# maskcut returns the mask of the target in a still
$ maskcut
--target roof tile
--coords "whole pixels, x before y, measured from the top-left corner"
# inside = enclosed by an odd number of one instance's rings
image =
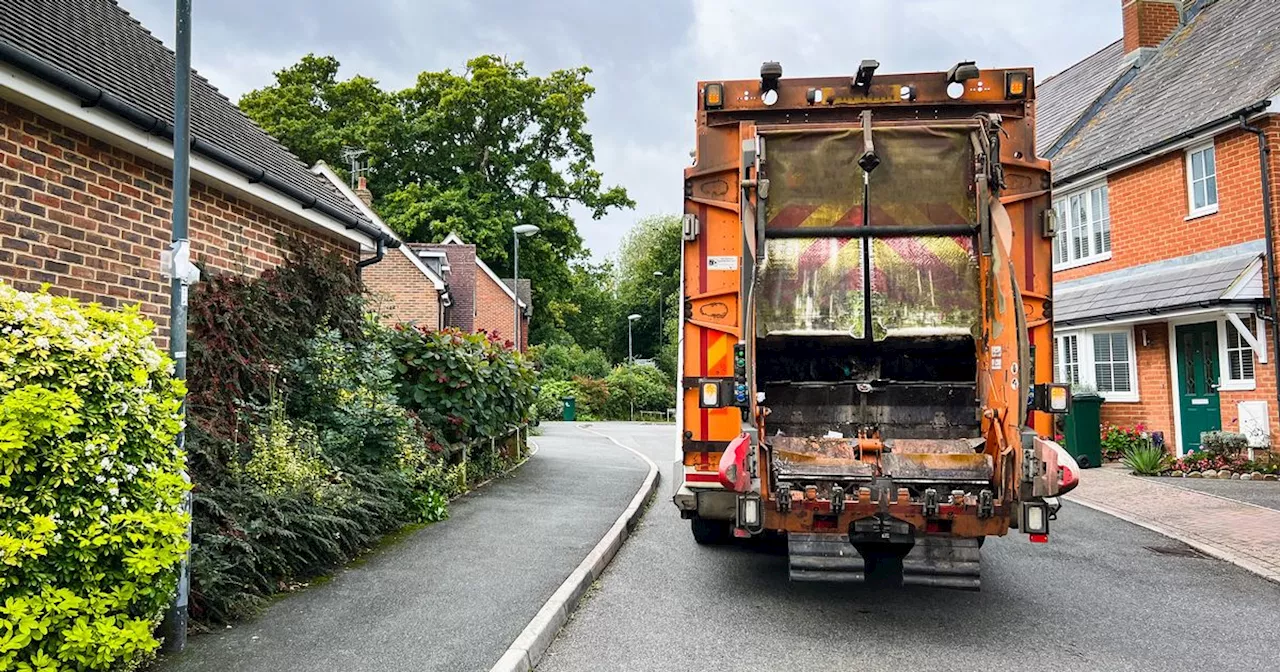
[[[145,112],[173,123],[175,55],[113,0],[0,0],[0,39],[104,89]],[[195,74],[191,82],[192,135],[263,168],[283,180],[364,222],[369,221],[322,177],[311,172],[306,165],[252,121],[205,79]]]

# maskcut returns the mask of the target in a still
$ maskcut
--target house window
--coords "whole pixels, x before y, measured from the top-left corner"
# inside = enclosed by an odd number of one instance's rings
[[[1055,240],[1054,259],[1055,271],[1110,259],[1112,246],[1109,210],[1109,194],[1107,184],[1102,184],[1073,193],[1056,200],[1053,205],[1058,221],[1058,232]]]
[[[1138,401],[1136,361],[1131,330],[1112,331],[1086,331],[1056,335],[1054,359],[1055,381],[1095,389],[1108,401]]]
[[[1252,346],[1240,333],[1239,329],[1230,320],[1224,320],[1221,333],[1224,334],[1224,357],[1222,370],[1225,375],[1223,388],[1232,389],[1255,389],[1255,356]],[[1236,315],[1251,334],[1255,335],[1255,340],[1261,342],[1261,335],[1257,328],[1256,318],[1252,315]]]
[[[1055,381],[1061,383],[1068,383],[1074,385],[1080,384],[1078,338],[1073,334],[1057,337],[1054,352],[1055,374]]]
[[[1133,389],[1130,373],[1131,367],[1128,332],[1101,332],[1092,334],[1094,370],[1097,389],[1103,393],[1131,393]]]
[[[1187,154],[1188,195],[1190,216],[1193,217],[1218,212],[1218,198],[1216,178],[1215,150],[1213,144],[1190,149]]]

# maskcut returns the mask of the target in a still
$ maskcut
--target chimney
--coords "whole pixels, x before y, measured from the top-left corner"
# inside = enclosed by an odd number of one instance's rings
[[[362,202],[371,207],[372,207],[373,196],[367,185],[367,179],[363,176],[359,176],[358,181],[358,185],[355,192]]]
[[[1180,27],[1181,20],[1182,0],[1121,0],[1125,51],[1124,66],[1135,65],[1141,66],[1147,62],[1161,43]]]

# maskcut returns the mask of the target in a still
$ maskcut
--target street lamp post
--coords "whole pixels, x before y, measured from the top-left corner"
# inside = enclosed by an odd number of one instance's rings
[[[661,348],[663,344],[664,328],[663,295],[660,281],[658,281],[659,286],[658,289],[658,347]],[[652,275],[656,278],[660,278],[664,277],[663,271],[654,271]]]
[[[530,224],[524,224],[513,227],[514,253],[513,258],[513,285],[512,289],[514,297],[513,324],[513,341],[516,351],[520,352],[520,316],[519,281],[519,240],[521,236],[531,236],[539,232],[540,227]]]
[[[634,322],[642,317],[640,314],[632,314],[628,316],[628,359],[629,363],[634,364],[632,329]]]

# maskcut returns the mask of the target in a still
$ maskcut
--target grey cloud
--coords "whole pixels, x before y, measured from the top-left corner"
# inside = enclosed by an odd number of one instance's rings
[[[851,73],[862,58],[877,58],[886,72],[939,70],[963,58],[994,66],[1031,65],[1043,79],[1119,37],[1121,0],[657,0],[650,2],[595,0],[487,0],[472,2],[437,0],[195,0],[195,66],[232,99],[271,81],[271,72],[294,62],[305,53],[333,54],[343,63],[344,75],[365,74],[390,87],[408,86],[420,70],[460,69],[470,55],[493,52],[524,61],[533,73],[589,64],[598,93],[588,106],[599,164],[607,183],[626,186],[639,206],[594,222],[579,212],[579,227],[597,260],[610,254],[633,221],[642,215],[681,210],[681,177],[693,139],[694,83],[700,79],[754,77],[762,60],[780,60],[789,76]],[[173,0],[120,0],[121,4],[169,45],[173,35]]]

